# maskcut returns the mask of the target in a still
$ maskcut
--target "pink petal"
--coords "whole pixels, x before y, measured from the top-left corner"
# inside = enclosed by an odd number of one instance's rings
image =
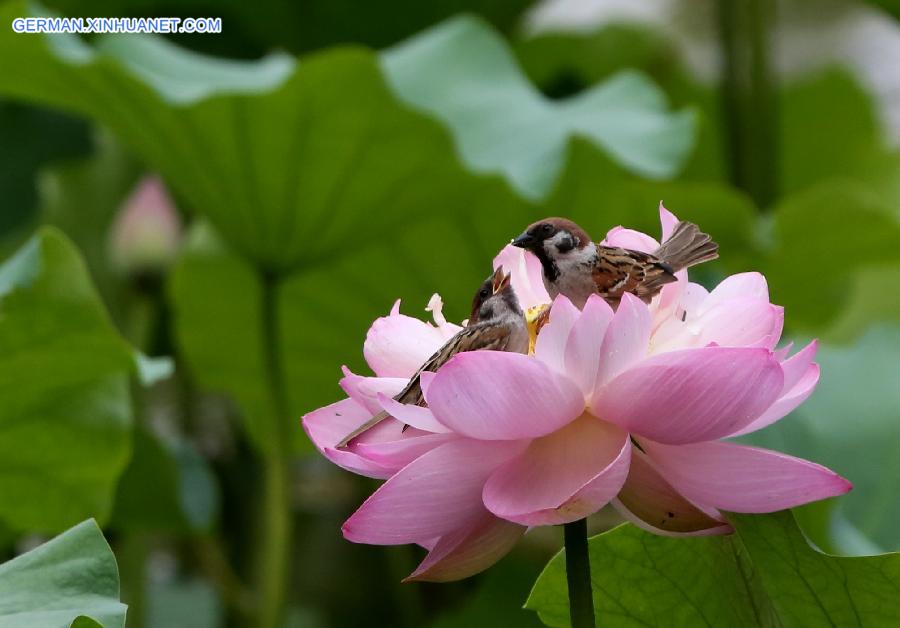
[[[784,311],[782,307],[773,305],[766,301],[741,297],[726,301],[706,310],[696,321],[691,323],[688,327],[698,329],[698,346],[704,346],[713,343],[723,346],[751,346],[765,338],[766,348],[773,348],[780,337],[784,319]]]
[[[447,341],[447,331],[412,317],[399,314],[399,300],[389,316],[376,319],[368,331],[363,349],[366,360],[372,370],[380,377],[410,378],[423,363]],[[447,324],[453,334],[461,328]]]
[[[667,536],[691,536],[728,533],[732,528],[725,521],[715,519],[695,506],[678,493],[655,469],[646,454],[635,448],[632,453],[628,477],[614,504],[617,510],[630,521],[650,532]]]
[[[493,268],[503,267],[504,271],[511,275],[510,283],[524,311],[536,305],[548,304],[551,300],[543,284],[541,266],[539,260],[531,253],[510,244],[504,247],[494,259]]]
[[[732,434],[731,436],[737,436],[753,432],[768,426],[786,416],[806,400],[813,392],[819,379],[820,373],[819,366],[814,363],[809,365],[805,374],[789,391],[778,399],[758,418],[743,428]]]
[[[456,355],[439,370],[430,387],[426,398],[429,406],[437,420],[460,435],[487,440],[509,440],[538,437],[555,431],[581,414],[584,408],[584,399],[580,391],[572,381],[556,373],[540,361],[525,355],[492,351],[475,351]]]
[[[580,315],[573,325],[565,346],[565,371],[573,381],[577,383],[585,396],[591,395],[595,386],[601,361],[601,348],[607,328],[614,315],[612,308],[599,295],[590,295]]]
[[[768,350],[751,348],[704,347],[658,354],[640,362],[611,381],[594,395],[592,402],[592,414],[617,424],[627,431],[661,442],[676,444],[704,441],[723,437],[743,428],[757,418],[770,406],[781,391],[783,380],[781,368]]]
[[[353,443],[350,447],[351,451],[366,459],[396,472],[431,450],[443,444],[459,438],[454,434],[438,434],[415,431],[419,433],[413,436],[389,441]],[[415,429],[414,428],[407,431],[404,436]]]
[[[805,347],[792,356],[781,363],[784,374],[784,384],[783,393],[786,394],[808,373],[810,365],[812,365],[817,352],[818,344],[815,339]]]
[[[600,351],[600,363],[596,378],[595,391],[647,355],[652,322],[648,306],[631,294],[625,293],[622,298],[613,318],[608,327]]]
[[[683,495],[695,503],[708,504],[722,510],[747,513],[765,513],[777,511],[848,492],[852,487],[850,482],[823,466],[777,452],[725,442],[709,442],[678,446],[670,446],[641,441],[645,450],[661,474]]]
[[[440,538],[420,565],[404,582],[415,581],[444,582],[462,579],[478,573],[491,566],[508,553],[525,532],[526,528],[496,517],[485,511],[473,525],[461,528]]]
[[[791,412],[809,397],[814,390],[819,378],[819,367],[813,361],[817,352],[818,342],[814,340],[805,347],[789,358],[780,362],[785,377],[781,395],[762,415],[750,424],[731,435],[736,436],[753,432],[763,428],[779,420]],[[782,351],[789,351],[791,344]]]
[[[679,219],[671,212],[665,208],[662,201],[660,201],[658,209],[659,211],[662,235],[661,241],[665,242],[673,232],[675,227],[679,223]]]
[[[554,301],[549,316],[549,320],[541,330],[536,340],[534,353],[536,358],[549,366],[558,373],[566,374],[565,359],[565,352],[569,336],[576,320],[580,317],[580,312],[567,297],[560,295]]]
[[[757,272],[746,272],[729,276],[717,285],[703,303],[703,307],[707,309],[736,298],[750,298],[768,302],[769,298],[767,283],[765,277]]]
[[[340,380],[339,384],[346,394],[363,406],[371,413],[370,417],[382,411],[376,396],[380,393],[392,397],[400,392],[408,382],[408,378],[397,378],[365,377],[354,374],[345,365],[343,369],[345,377]]]
[[[368,410],[351,399],[345,399],[306,414],[302,419],[303,428],[317,449],[335,464],[345,469],[358,474],[381,479],[389,477],[395,470],[380,463],[365,459],[353,452],[333,449],[334,445],[373,416]]]
[[[490,477],[484,487],[483,497],[485,506],[497,516],[524,525],[552,525],[570,522],[587,516],[599,510],[617,494],[626,478],[631,448],[627,434],[617,427],[586,414],[556,432],[533,441],[523,453],[500,466]]]
[[[438,433],[445,433],[449,431],[446,427],[436,420],[431,411],[427,408],[398,402],[391,398],[383,394],[379,393],[377,397],[381,408],[393,417],[402,423],[427,432]]]
[[[381,545],[413,543],[423,544],[469,525],[481,515],[484,509],[481,498],[482,487],[487,478],[496,467],[522,451],[527,444],[522,442],[482,442],[464,439],[458,439],[435,448],[415,460],[395,474],[367,499],[364,504],[343,524],[344,537],[353,542]]]
[[[649,253],[654,251],[659,247],[659,243],[651,237],[641,232],[617,226],[609,231],[602,243],[608,246],[614,246]]]

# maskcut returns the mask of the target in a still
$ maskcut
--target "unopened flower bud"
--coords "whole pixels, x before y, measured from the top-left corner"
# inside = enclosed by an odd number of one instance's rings
[[[165,270],[175,257],[182,237],[181,221],[172,201],[161,180],[155,176],[149,176],[142,179],[122,205],[111,227],[109,245],[109,254],[114,268],[123,273],[131,275],[157,274]]]

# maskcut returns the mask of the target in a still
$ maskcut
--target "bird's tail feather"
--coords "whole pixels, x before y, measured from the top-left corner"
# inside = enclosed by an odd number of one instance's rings
[[[709,235],[703,232],[693,223],[681,221],[676,226],[669,238],[654,252],[655,256],[675,272],[706,261],[718,258],[718,246]]]
[[[338,442],[335,446],[336,449],[344,449],[356,438],[377,425],[390,416],[387,412],[382,411],[351,432]]]

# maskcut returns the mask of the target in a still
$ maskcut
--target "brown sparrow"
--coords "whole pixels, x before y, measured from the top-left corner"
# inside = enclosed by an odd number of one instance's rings
[[[551,298],[561,294],[570,299],[575,306],[581,309],[591,294],[598,294],[614,306],[626,291],[647,302],[660,291],[665,284],[676,281],[675,273],[680,270],[718,257],[718,245],[693,223],[682,221],[676,225],[670,237],[652,254],[623,248],[595,244],[584,230],[574,222],[565,218],[551,217],[534,223],[513,241],[513,245],[529,250],[541,261],[543,282]]]
[[[468,325],[450,339],[419,368],[402,391],[395,396],[394,400],[404,404],[426,405],[420,383],[420,376],[423,371],[435,372],[456,354],[469,351],[488,350],[515,352],[527,354],[529,349],[529,334],[524,315],[517,298],[510,284],[510,275],[503,272],[499,267],[480,287],[474,297]],[[383,411],[347,435],[335,447],[339,449],[346,447],[351,441],[389,417],[388,413]]]

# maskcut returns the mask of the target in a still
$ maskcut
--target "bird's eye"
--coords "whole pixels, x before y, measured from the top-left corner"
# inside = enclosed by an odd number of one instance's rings
[[[481,299],[485,299],[490,296],[490,291],[486,288],[482,288],[479,292],[479,296]]]
[[[541,233],[550,235],[553,231],[553,226],[547,223],[544,223],[541,227]]]

